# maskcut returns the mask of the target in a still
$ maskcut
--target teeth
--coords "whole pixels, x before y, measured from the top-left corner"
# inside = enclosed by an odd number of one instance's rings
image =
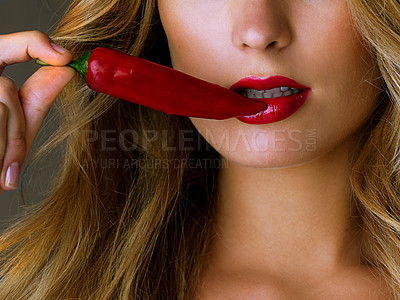
[[[266,93],[267,92],[272,94],[276,93],[280,93],[281,92],[280,88],[276,88],[263,92]]]
[[[282,97],[283,95],[283,93],[281,92],[277,92],[279,93],[273,93],[273,97],[272,98]]]
[[[242,95],[248,98],[252,98],[256,99],[265,98],[269,99],[272,98],[276,98],[284,96],[288,96],[296,94],[300,92],[300,90],[298,89],[286,87],[279,87],[281,88],[276,88],[269,90],[264,90],[246,89],[241,91]]]
[[[283,96],[288,96],[293,94],[293,91],[291,90],[287,91],[286,90],[283,94]]]

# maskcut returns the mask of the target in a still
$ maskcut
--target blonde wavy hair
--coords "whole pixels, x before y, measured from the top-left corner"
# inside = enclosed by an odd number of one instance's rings
[[[206,262],[208,246],[213,239],[213,223],[216,205],[216,190],[214,184],[218,168],[204,166],[188,167],[183,163],[191,158],[217,160],[219,156],[198,133],[187,118],[172,116],[96,93],[87,88],[81,79],[77,78],[64,89],[59,102],[63,125],[42,152],[64,141],[66,150],[61,169],[47,199],[33,207],[28,213],[0,237],[0,299],[86,299],[95,300],[118,299],[193,299],[198,285],[202,267]],[[363,234],[363,255],[365,262],[380,271],[392,289],[394,299],[400,299],[400,199],[399,195],[400,157],[400,3],[396,0],[348,0],[357,27],[371,52],[375,55],[384,83],[381,102],[372,116],[359,146],[350,180],[353,188],[353,203],[361,220],[360,224]],[[71,51],[76,58],[97,46],[109,47],[166,65],[170,64],[166,38],[160,23],[155,0],[74,0],[53,35],[54,40]],[[118,133],[119,147],[107,148],[95,136],[111,129]],[[182,131],[193,131],[192,147],[180,144]],[[112,160],[117,163],[109,167],[101,167],[98,162]],[[135,161],[127,168],[117,162]],[[168,151],[166,144],[176,150]],[[156,135],[164,132],[163,139]]]

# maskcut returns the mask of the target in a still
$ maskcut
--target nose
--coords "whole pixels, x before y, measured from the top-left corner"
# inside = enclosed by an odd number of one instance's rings
[[[239,0],[232,4],[233,27],[232,36],[233,45],[241,49],[245,49],[249,48],[259,50],[263,50],[267,48],[283,48],[290,44],[292,37],[285,6],[286,1],[278,0]]]

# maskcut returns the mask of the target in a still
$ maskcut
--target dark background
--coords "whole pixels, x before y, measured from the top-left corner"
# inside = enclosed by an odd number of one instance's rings
[[[0,0],[0,10],[1,14],[0,23],[0,34],[10,33],[27,30],[40,30],[49,34],[53,31],[55,27],[71,0]],[[59,161],[57,151],[55,151],[34,166],[24,180],[24,191],[26,187],[24,195],[24,200],[27,205],[38,201],[44,197],[48,188],[51,179],[57,168]],[[20,187],[18,190],[11,192],[3,192],[0,196],[0,232],[19,214],[23,213],[23,204]],[[3,75],[11,78],[20,86],[32,74],[39,68],[32,61],[30,62],[7,67]],[[35,142],[31,155],[49,137],[54,130],[56,122],[52,119],[56,115],[54,110],[51,110]]]

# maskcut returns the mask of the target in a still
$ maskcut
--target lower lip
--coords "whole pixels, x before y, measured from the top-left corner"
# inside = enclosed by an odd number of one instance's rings
[[[294,95],[280,97],[267,99],[268,98],[260,99],[254,99],[260,101],[267,102],[268,108],[253,115],[237,117],[239,121],[249,124],[265,124],[277,122],[285,119],[289,117],[297,111],[305,102],[308,96],[312,89],[306,89]]]

